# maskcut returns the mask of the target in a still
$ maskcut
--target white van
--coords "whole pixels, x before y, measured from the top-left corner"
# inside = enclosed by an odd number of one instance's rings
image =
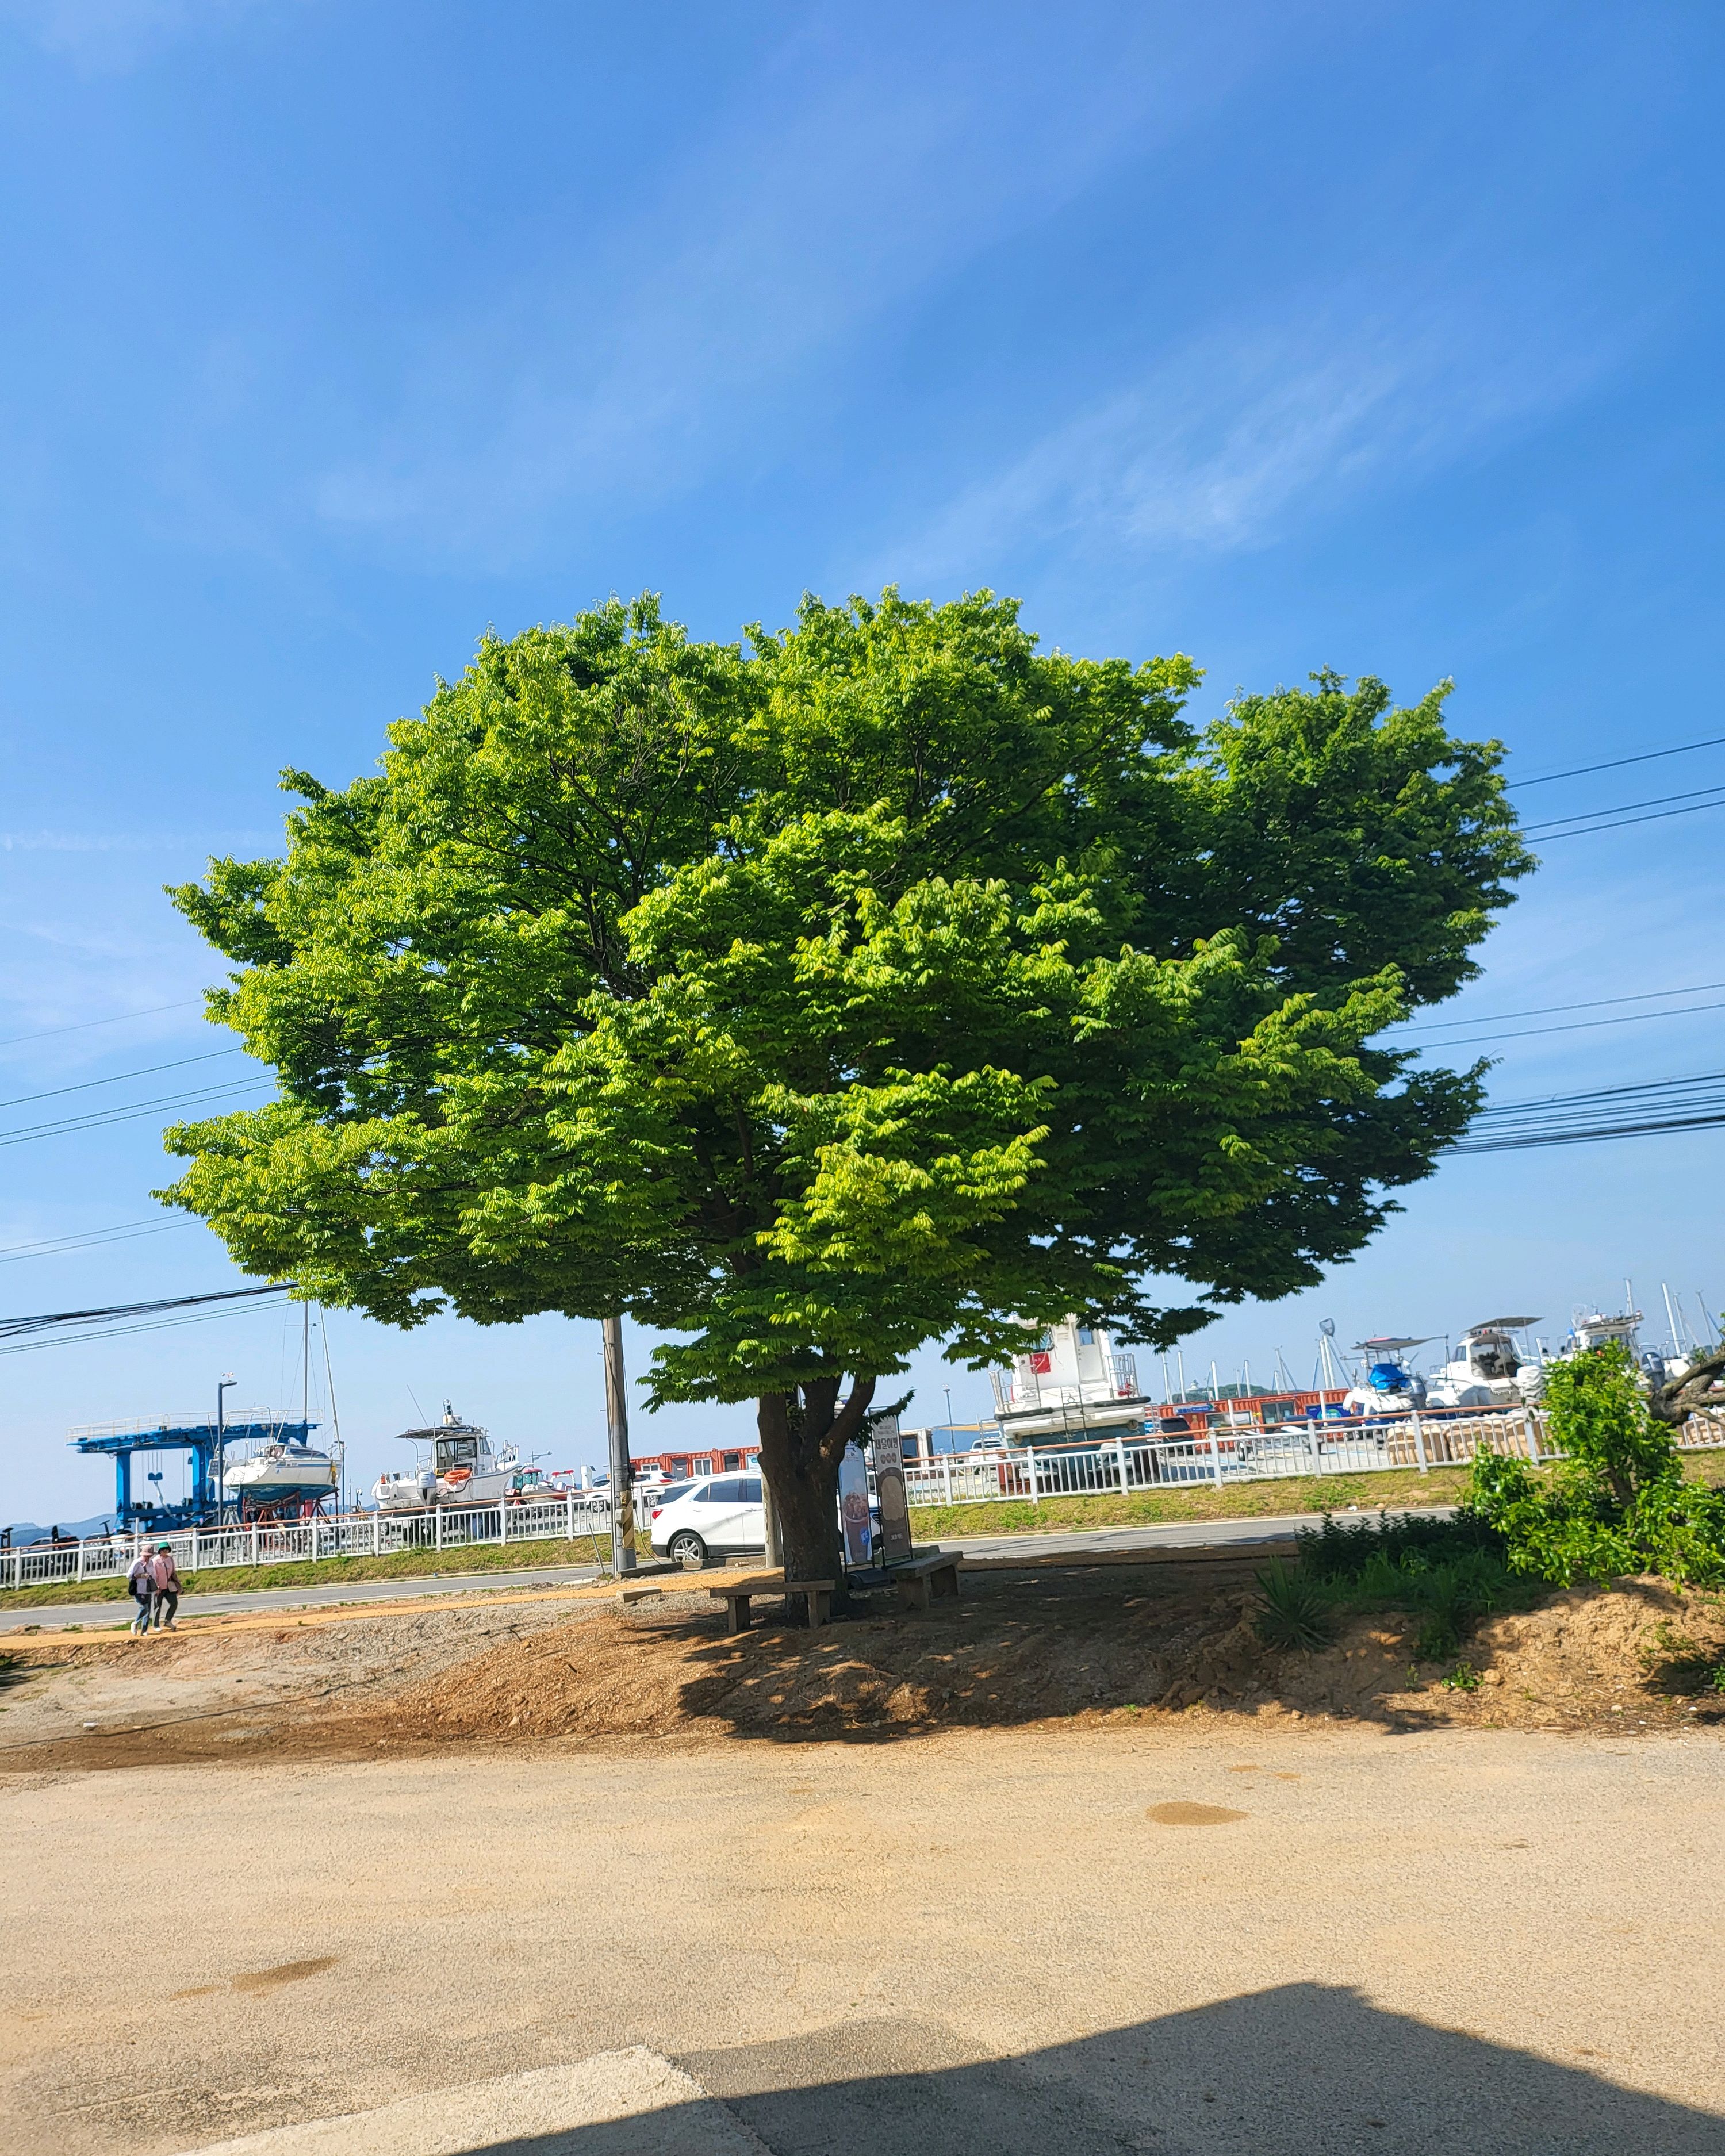
[[[649,1521],[649,1540],[655,1554],[684,1564],[699,1564],[710,1557],[765,1554],[765,1516],[761,1475],[755,1472],[725,1476],[670,1486],[653,1495]]]

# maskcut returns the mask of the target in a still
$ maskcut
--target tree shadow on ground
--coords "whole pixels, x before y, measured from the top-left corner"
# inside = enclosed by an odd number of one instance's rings
[[[1481,1724],[1606,1729],[1706,1726],[1725,1715],[1725,1698],[1692,1706],[1650,1678],[1630,1633],[1659,1618],[1666,1603],[1646,1582],[1622,1583],[1602,1600],[1631,1628],[1588,1647],[1565,1619],[1576,1641],[1574,1667],[1541,1670],[1551,1702],[1495,1676],[1481,1687],[1466,1646],[1442,1663],[1416,1663],[1413,1643],[1426,1621],[1419,1612],[1341,1612],[1327,1646],[1312,1653],[1271,1649],[1258,1635],[1259,1599],[1250,1570],[1220,1566],[1186,1575],[1112,1567],[966,1577],[963,1596],[912,1616],[885,1608],[815,1633],[774,1616],[742,1639],[721,1636],[716,1620],[665,1613],[644,1625],[678,1655],[676,1715],[684,1727],[769,1742],[894,1740],[940,1729],[1009,1727],[1101,1713],[1113,1718],[1203,1706],[1224,1713],[1333,1718],[1402,1733]],[[1443,1681],[1460,1661],[1462,1685]]]
[[[1297,1983],[1006,2059],[969,2056],[949,2031],[919,2022],[855,2021],[786,2041],[690,2055],[676,2061],[777,2156],[1091,2156],[1090,2152],[1155,2151],[1161,2156],[1722,2156],[1725,2117],[1627,2087],[1608,2076],[1630,2061],[1561,2062],[1379,2009],[1351,1989]],[[707,2148],[692,2106],[642,2118],[492,2145],[486,2156],[639,2156]]]

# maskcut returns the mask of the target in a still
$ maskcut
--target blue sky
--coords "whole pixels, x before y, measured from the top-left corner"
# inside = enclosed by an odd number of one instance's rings
[[[504,631],[645,587],[703,635],[788,618],[803,589],[1010,590],[1046,641],[1099,654],[1187,650],[1208,670],[1197,711],[1322,665],[1379,674],[1408,697],[1452,675],[1457,726],[1506,740],[1519,776],[1725,733],[1717,715],[1722,264],[1718,114],[1725,18],[1711,5],[598,7],[408,0],[0,0],[0,159],[8,334],[0,349],[5,797],[0,803],[0,1075],[6,1102],[217,1049],[194,1002],[213,967],[159,893],[212,853],[275,843],[284,763],[345,783],[490,623]],[[1229,1316],[1189,1359],[1310,1363],[1315,1328],[1449,1332],[1511,1306],[1563,1330],[1574,1303],[1671,1283],[1720,1305],[1714,1134],[1450,1163],[1367,1253],[1306,1297]],[[1455,1014],[1495,1014],[1720,980],[1721,812],[1553,844]],[[162,1114],[0,1147],[0,1311],[31,1312],[230,1285],[233,1269],[197,1224],[51,1257],[7,1250],[151,1218]],[[0,1518],[95,1510],[107,1486],[63,1446],[67,1426],[200,1404],[227,1368],[249,1400],[285,1397],[296,1349],[275,1315],[11,1357],[0,1414]],[[331,1354],[353,1459],[374,1473],[394,1430],[443,1398],[559,1462],[599,1456],[598,1366],[592,1328],[552,1321],[492,1333],[449,1322],[403,1337],[336,1314]],[[1725,1067],[1717,1013],[1497,1042],[1501,1099]],[[1531,793],[1543,814],[1725,780],[1725,748]],[[985,1381],[922,1361],[916,1417],[981,1409]],[[66,1097],[73,1110],[224,1081],[220,1060]],[[722,1419],[691,1409],[637,1427],[680,1441]],[[10,1106],[0,1137],[57,1112],[54,1100]]]

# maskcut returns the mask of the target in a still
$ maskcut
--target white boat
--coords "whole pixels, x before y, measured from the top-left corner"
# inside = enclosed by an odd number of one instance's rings
[[[1435,1373],[1427,1385],[1427,1403],[1435,1407],[1488,1409],[1517,1407],[1539,1393],[1539,1367],[1537,1360],[1521,1353],[1515,1337],[1539,1321],[1531,1317],[1505,1317],[1477,1323],[1461,1337],[1456,1356]]]
[[[235,1505],[244,1517],[320,1502],[338,1491],[338,1467],[329,1454],[310,1445],[301,1435],[263,1444],[243,1456],[232,1456],[224,1450],[221,1465],[221,1485],[225,1502]]]
[[[448,1402],[440,1424],[401,1432],[399,1438],[424,1450],[424,1455],[413,1469],[380,1476],[372,1493],[380,1510],[386,1512],[418,1510],[441,1504],[480,1504],[496,1502],[518,1489],[523,1471],[513,1445],[495,1451],[487,1431],[459,1419]]]
[[[1355,1352],[1368,1358],[1361,1378],[1348,1392],[1343,1404],[1348,1414],[1374,1416],[1409,1414],[1426,1404],[1428,1397],[1426,1382],[1410,1370],[1404,1360],[1409,1351],[1425,1344],[1430,1337],[1379,1336],[1355,1344]]]
[[[1135,1356],[1116,1350],[1110,1333],[1073,1315],[1033,1339],[1027,1349],[1014,1358],[1010,1373],[992,1373],[1002,1442],[1014,1445],[1085,1435],[1089,1430],[1122,1428],[1142,1419],[1146,1398],[1138,1389]]]

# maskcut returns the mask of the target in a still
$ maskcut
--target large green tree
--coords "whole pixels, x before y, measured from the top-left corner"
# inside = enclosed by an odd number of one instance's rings
[[[886,594],[876,603],[804,602],[793,629],[723,645],[692,641],[646,598],[481,646],[470,668],[390,733],[380,773],[336,792],[296,772],[284,859],[218,862],[175,902],[238,967],[210,1006],[279,1076],[277,1101],[169,1133],[189,1167],[167,1197],[210,1221],[243,1267],[406,1327],[447,1306],[482,1322],[629,1312],[666,1336],[648,1379],[655,1402],[753,1399],[789,1565],[824,1575],[836,1564],[835,1474],[882,1381],[932,1338],[975,1368],[1010,1356],[1032,1327],[1077,1310],[1131,1339],[1166,1344],[1243,1297],[1285,1295],[1358,1249],[1476,1107],[1479,1073],[1419,1070],[1373,1038],[1472,974],[1471,952],[1527,863],[1495,770],[1500,750],[1445,732],[1443,685],[1408,709],[1369,678],[1240,699],[1203,732],[1181,716],[1199,675],[1188,659],[1094,661],[1039,649],[1012,603],[983,593],[940,607]]]

